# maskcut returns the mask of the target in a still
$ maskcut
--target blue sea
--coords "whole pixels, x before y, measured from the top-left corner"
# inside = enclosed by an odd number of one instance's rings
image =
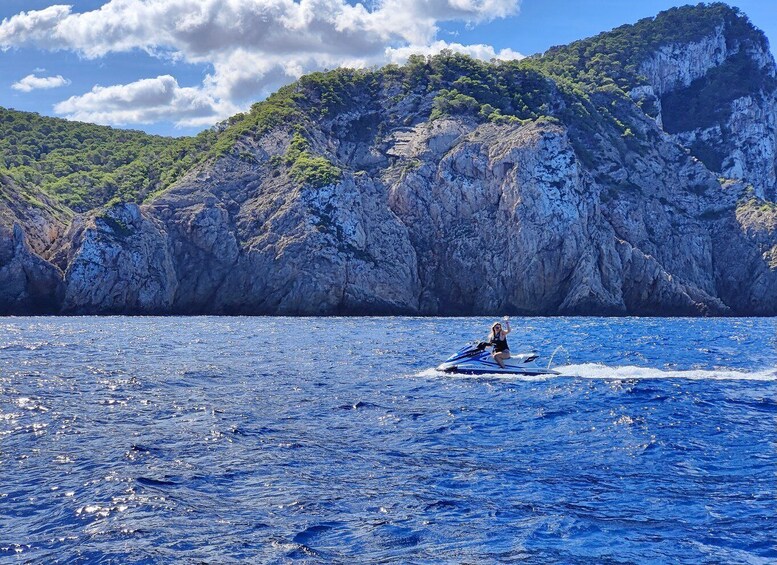
[[[510,340],[512,352],[533,349],[565,375],[533,378],[461,377],[438,374],[433,367],[466,342],[485,337],[491,318],[395,318],[86,317],[82,318],[0,318],[0,563],[229,563],[233,562],[396,563],[774,563],[777,559],[777,319],[514,318]]]

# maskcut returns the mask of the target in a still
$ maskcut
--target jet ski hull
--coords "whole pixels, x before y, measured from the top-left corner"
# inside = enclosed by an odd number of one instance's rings
[[[503,370],[488,352],[473,345],[464,348],[452,356],[436,368],[436,370],[451,374],[482,375],[558,375],[558,372],[548,368],[540,366],[536,363],[537,355],[533,353],[523,353],[514,355],[504,361],[505,366]]]

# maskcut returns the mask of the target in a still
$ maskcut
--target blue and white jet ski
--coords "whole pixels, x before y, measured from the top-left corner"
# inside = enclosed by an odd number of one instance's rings
[[[482,374],[497,375],[556,375],[561,374],[547,367],[543,367],[537,364],[538,355],[532,352],[515,354],[509,359],[503,360],[506,368],[502,369],[485,348],[488,344],[482,342],[468,344],[436,368],[444,373],[478,375]]]

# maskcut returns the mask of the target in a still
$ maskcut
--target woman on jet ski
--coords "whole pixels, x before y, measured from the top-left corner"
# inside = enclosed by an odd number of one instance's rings
[[[510,352],[506,337],[511,330],[508,318],[506,316],[504,320],[505,325],[505,329],[500,322],[496,322],[492,325],[488,340],[489,344],[492,348],[491,356],[493,357],[503,370],[505,367],[503,360],[510,358]]]

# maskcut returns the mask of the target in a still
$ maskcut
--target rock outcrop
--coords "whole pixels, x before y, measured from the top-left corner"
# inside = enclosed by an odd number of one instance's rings
[[[673,134],[675,141],[686,147],[713,171],[726,178],[741,179],[753,186],[757,197],[773,199],[777,196],[777,72],[765,35],[758,31],[743,27],[742,17],[729,16],[710,33],[695,41],[665,45],[640,65],[639,70],[649,84],[636,87],[630,93],[635,100],[652,104],[653,114],[660,126]]]
[[[0,314],[44,314],[58,311],[62,290],[61,272],[55,267],[33,252],[22,229],[19,224],[15,224],[10,232],[0,226]]]
[[[739,203],[734,215],[728,215],[716,226],[717,232],[713,237],[716,280],[716,288],[721,298],[733,311],[743,315],[775,315],[777,300],[777,208],[775,204],[751,198]],[[743,285],[743,273],[747,275]]]
[[[64,288],[61,271],[42,257],[43,252],[59,238],[69,217],[63,210],[43,194],[33,195],[21,190],[10,178],[0,175],[0,314],[41,314],[58,312]]]
[[[74,222],[64,240],[70,244],[59,250],[53,260],[67,267],[64,274],[65,291],[61,309],[67,313],[164,313],[170,310],[178,284],[167,234],[159,221],[141,213],[140,208],[134,204],[119,204],[110,208],[104,213]]]

